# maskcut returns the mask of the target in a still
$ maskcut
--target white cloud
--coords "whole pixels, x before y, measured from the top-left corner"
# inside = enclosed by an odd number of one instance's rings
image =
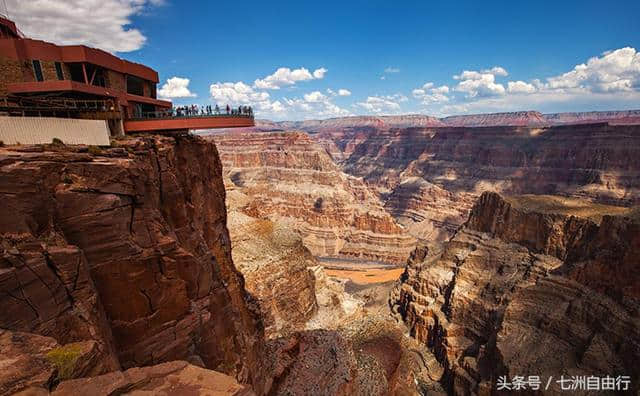
[[[400,113],[401,107],[399,103],[409,100],[404,96],[400,94],[394,94],[396,95],[382,96],[370,96],[364,101],[355,103],[354,106],[365,110],[374,114],[395,114]]]
[[[419,99],[424,105],[428,105],[433,103],[448,102],[450,97],[446,95],[449,93],[449,86],[443,85],[438,87],[434,87],[432,81],[424,84],[421,88],[417,88],[410,92],[414,98]]]
[[[399,73],[400,71],[400,69],[396,67],[388,67],[383,71],[386,73]]]
[[[497,96],[505,94],[505,89],[503,85],[495,82],[495,75],[505,76],[507,73],[505,69],[496,66],[491,69],[481,71],[483,72],[465,70],[460,75],[454,75],[454,79],[460,81],[455,88],[455,91],[466,93],[467,98],[484,97]]]
[[[508,73],[504,68],[497,66],[492,67],[494,68],[483,70],[483,73],[487,73],[492,74],[496,76],[506,76],[509,74]]]
[[[11,17],[27,37],[49,41],[59,44],[67,45],[72,44],[81,44],[102,49],[111,52],[130,52],[141,48],[146,43],[146,37],[137,29],[131,26],[133,16],[138,15],[164,2],[157,0],[7,0],[7,4]]]
[[[260,89],[279,89],[284,86],[291,85],[301,81],[307,81],[315,79],[322,79],[328,70],[324,68],[317,69],[312,73],[307,69],[303,67],[301,68],[292,70],[286,67],[282,67],[277,69],[274,73],[262,79],[256,79],[254,82],[254,87]]]
[[[286,106],[286,110],[288,118],[304,119],[337,117],[351,115],[349,111],[338,106],[331,102],[331,99],[319,92],[316,91],[303,96],[303,99],[297,98],[284,98],[283,100]]]
[[[231,82],[219,83],[210,84],[210,93],[212,100],[218,104],[223,105],[229,104],[232,105],[259,105],[268,103],[270,98],[269,93],[256,91],[250,86],[242,82]]]
[[[228,82],[222,83],[218,82],[210,85],[210,92],[212,101],[223,107],[228,104],[232,106],[249,105],[253,107],[257,116],[276,120],[324,118],[351,115],[350,112],[334,104],[329,96],[323,94],[319,91],[315,91],[305,94],[300,98],[290,98],[284,97],[279,100],[273,100],[268,92],[258,90],[242,82]]]
[[[431,89],[431,92],[438,94],[445,94],[449,93],[449,87],[445,85],[439,87]]]
[[[351,91],[348,90],[343,88],[339,89],[337,92],[329,88],[326,91],[329,95],[334,96],[349,96],[351,95]]]
[[[507,92],[515,94],[528,94],[536,92],[536,87],[532,84],[527,83],[522,81],[509,81],[507,87]]]
[[[189,86],[190,80],[186,78],[174,77],[168,79],[166,83],[158,90],[158,95],[163,98],[171,99],[176,98],[181,98],[196,97],[196,95],[189,90]]]
[[[582,89],[594,92],[613,92],[632,91],[640,89],[640,53],[634,49],[636,48],[627,47],[603,53],[601,57],[594,57],[590,59],[585,63],[575,66],[573,70],[558,76],[552,77],[547,79],[546,87],[550,89]]]
[[[322,67],[323,68],[316,69],[313,73],[313,77],[316,79],[320,79],[324,78],[325,73],[328,71],[327,69]]]
[[[449,87],[445,85],[437,87],[436,88],[432,82],[429,82],[424,84],[421,88],[415,89],[412,92],[413,97],[417,99],[421,100],[422,104],[427,105],[432,104],[430,103],[448,102],[450,98],[446,95],[449,93]]]
[[[305,101],[311,103],[316,103],[325,101],[329,98],[318,91],[313,91],[313,92],[306,94],[303,96]]]

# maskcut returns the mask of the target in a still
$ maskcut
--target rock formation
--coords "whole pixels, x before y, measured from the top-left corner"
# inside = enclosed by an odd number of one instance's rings
[[[265,328],[265,334],[269,338],[305,328],[307,321],[311,319],[317,311],[315,280],[309,268],[318,265],[317,261],[303,244],[300,236],[294,231],[284,225],[250,217],[235,209],[250,199],[237,190],[230,190],[227,195],[228,223],[232,245],[232,257],[237,268],[244,276],[246,289],[256,297],[261,308],[262,318]]]
[[[589,219],[575,216],[571,205],[559,209],[557,201],[548,202],[542,197],[506,198],[487,192],[482,195],[473,208],[468,220],[445,245],[441,254],[429,254],[424,249],[415,251],[403,277],[392,296],[391,303],[410,329],[411,335],[429,347],[444,368],[441,384],[452,394],[495,394],[498,376],[539,376],[545,380],[553,376],[554,384],[547,393],[556,394],[562,393],[555,381],[562,375],[607,376],[628,375],[637,389],[640,372],[637,362],[640,358],[640,278],[637,273],[640,244],[640,223],[638,218],[606,215],[599,207],[593,211],[601,219],[599,224]]]
[[[454,127],[478,127],[501,126],[519,126],[538,127],[547,126],[551,124],[544,115],[536,111],[523,111],[519,112],[494,113],[488,114],[464,115],[447,117],[442,119],[443,125]]]
[[[397,263],[404,262],[415,243],[382,207],[378,199],[361,180],[343,174],[325,151],[306,134],[292,133],[230,134],[213,136],[220,152],[225,172],[234,187],[251,198],[240,210],[251,217],[271,220],[276,223],[286,224],[301,234],[305,246],[316,256],[340,256]]]
[[[0,192],[4,198],[0,213],[1,254],[0,259],[0,327],[8,330],[33,333],[53,338],[60,344],[90,340],[95,341],[104,367],[102,372],[181,359],[186,359],[234,376],[262,392],[261,351],[264,345],[262,327],[255,302],[245,291],[242,277],[233,265],[226,221],[225,198],[221,165],[214,145],[193,137],[126,139],[119,148],[97,149],[88,154],[86,148],[23,147],[14,152],[11,148],[0,149]]]
[[[343,165],[344,170],[351,175],[364,178],[386,200],[385,207],[417,237],[428,239],[446,239],[464,220],[475,199],[485,190],[514,194],[552,194],[585,199],[623,207],[640,203],[640,135],[640,125],[585,124],[544,128],[497,127],[481,128],[423,128],[380,130],[370,134],[358,144]]]
[[[221,373],[192,365],[184,361],[173,361],[148,367],[136,368],[115,372],[95,377],[78,379],[62,382],[51,395],[56,396],[87,395],[104,396],[118,394],[194,395],[203,395],[254,396],[255,394],[251,389],[237,383],[235,379]]]

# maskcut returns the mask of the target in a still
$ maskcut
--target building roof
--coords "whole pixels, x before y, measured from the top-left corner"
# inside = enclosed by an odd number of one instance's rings
[[[102,50],[81,45],[70,45],[60,46],[49,42],[19,37],[17,28],[13,22],[0,16],[0,24],[15,33],[17,37],[0,39],[0,55],[17,60],[30,60],[35,59],[43,61],[55,61],[71,63],[78,62],[84,62],[93,64],[122,73],[138,77],[155,83],[159,82],[158,74],[154,69],[138,63],[128,61]]]

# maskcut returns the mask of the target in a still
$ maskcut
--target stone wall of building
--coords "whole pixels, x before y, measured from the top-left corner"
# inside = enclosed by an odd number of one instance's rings
[[[20,61],[4,57],[0,57],[0,96],[3,96],[7,95],[7,85],[12,83],[26,81],[33,81],[32,72],[30,68],[30,64],[26,61]]]
[[[106,70],[106,75],[108,87],[118,91],[126,92],[126,83],[124,75],[115,71],[111,70]]]

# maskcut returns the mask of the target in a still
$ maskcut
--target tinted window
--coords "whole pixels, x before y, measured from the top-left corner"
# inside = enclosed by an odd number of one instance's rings
[[[36,80],[39,81],[44,81],[43,75],[40,62],[39,60],[33,60],[33,67],[35,75]]]
[[[56,75],[57,75],[58,80],[64,80],[64,76],[61,63],[59,62],[55,62]]]

